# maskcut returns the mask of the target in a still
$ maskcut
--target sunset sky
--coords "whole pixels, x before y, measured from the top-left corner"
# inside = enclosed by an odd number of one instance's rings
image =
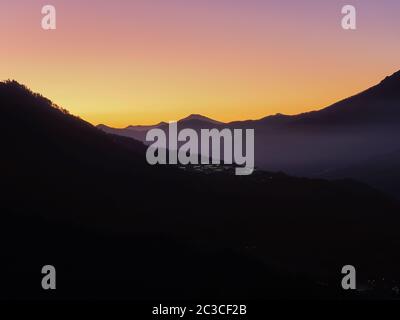
[[[260,118],[275,113],[293,114],[320,108],[367,88],[400,69],[400,0],[302,0],[46,0],[0,0],[0,80],[15,79],[92,123],[121,127],[133,124],[150,124],[182,118],[192,113],[198,113],[223,121]],[[358,28],[355,32],[341,29],[341,9],[346,3],[357,7]],[[57,30],[47,32],[41,28],[41,7],[48,3],[57,8]]]

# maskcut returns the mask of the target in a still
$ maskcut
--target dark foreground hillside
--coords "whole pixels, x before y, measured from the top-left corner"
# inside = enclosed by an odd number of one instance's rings
[[[149,167],[144,160],[145,146],[133,140],[106,134],[55,106],[49,101],[15,82],[0,83],[1,144],[0,215],[0,240],[3,246],[2,253],[0,299],[40,298],[117,298],[129,299],[196,298],[383,297],[391,297],[400,268],[399,206],[388,197],[362,184],[350,181],[333,182],[294,178],[281,174],[258,172],[249,177],[239,177],[226,173],[208,174],[182,171],[175,168]],[[341,267],[350,263],[357,267],[359,284],[367,285],[369,280],[376,280],[374,290],[345,294],[340,289]],[[48,293],[41,290],[41,266],[53,264],[57,270],[57,291]]]

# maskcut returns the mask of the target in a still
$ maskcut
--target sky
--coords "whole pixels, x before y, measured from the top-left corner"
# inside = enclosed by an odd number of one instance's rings
[[[116,127],[177,120],[193,113],[200,114],[222,121],[256,119],[276,113],[295,114],[321,108],[370,87],[400,69],[400,1],[394,0],[173,0],[0,0],[0,80],[14,79],[49,98],[72,113],[94,124],[105,124]],[[344,30],[341,26],[341,8],[348,3],[357,8],[357,30]],[[49,4],[55,6],[57,13],[57,30],[46,30],[41,27],[42,7]]]

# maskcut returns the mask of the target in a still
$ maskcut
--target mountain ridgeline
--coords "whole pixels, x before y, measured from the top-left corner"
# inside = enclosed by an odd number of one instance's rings
[[[346,180],[332,181],[291,177],[285,174],[259,171],[248,177],[239,177],[227,172],[204,173],[180,170],[172,166],[162,167],[148,165],[145,160],[145,147],[142,142],[112,134],[108,134],[62,109],[47,99],[14,81],[0,82],[1,150],[0,211],[0,241],[4,244],[2,253],[0,297],[8,299],[116,299],[233,298],[358,297],[391,296],[400,266],[398,225],[400,221],[398,204],[385,195],[361,183]],[[389,279],[382,287],[366,292],[347,293],[340,289],[341,267],[348,264],[357,265],[359,283],[368,283],[368,279]],[[41,267],[51,263],[57,267],[57,291],[49,293],[40,289]],[[286,119],[277,127],[310,132],[310,119],[317,116],[311,114],[292,121]],[[196,116],[185,120],[192,125],[205,120]],[[220,124],[209,122],[212,127]]]
[[[255,129],[255,161],[258,168],[271,171],[281,171],[292,175],[319,178],[351,178],[358,179],[400,198],[400,180],[392,180],[390,175],[400,176],[400,163],[393,161],[389,168],[385,167],[392,154],[400,153],[400,71],[386,78],[379,84],[350,98],[341,101],[321,110],[292,116],[279,114],[258,120],[240,121],[222,124],[201,116],[191,117],[178,122],[180,129],[191,128],[198,130],[205,128],[243,128]],[[101,125],[98,127],[104,131],[145,141],[146,130],[139,130],[133,125],[125,129],[114,129]],[[166,129],[166,123],[161,123],[155,127]],[[367,167],[374,172],[373,177],[368,173]],[[379,159],[387,159],[381,163]]]

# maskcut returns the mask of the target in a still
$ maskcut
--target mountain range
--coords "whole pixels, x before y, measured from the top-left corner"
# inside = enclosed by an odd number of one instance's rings
[[[400,167],[395,160],[386,172],[386,162],[382,159],[389,159],[400,151],[400,71],[387,77],[377,85],[351,97],[338,102],[322,110],[304,113],[292,116],[280,114],[263,118],[258,120],[238,121],[227,123],[223,123],[198,115],[192,115],[177,122],[179,129],[190,128],[197,130],[215,128],[219,129],[230,128],[255,129],[255,163],[258,168],[271,171],[282,171],[290,175],[319,178],[356,178],[400,198],[400,181],[392,182],[392,174],[398,175]],[[111,128],[103,125],[97,127],[106,132],[128,137],[145,142],[146,132],[151,127],[130,126],[124,129]],[[168,124],[163,122],[153,127],[166,130]],[[366,171],[367,167],[375,172],[373,177]],[[360,173],[362,167],[364,174]]]
[[[145,159],[146,145],[133,139],[107,133],[60,108],[56,104],[15,81],[0,82],[1,145],[0,204],[0,240],[2,244],[2,262],[0,266],[0,299],[213,299],[247,299],[325,297],[391,297],[400,266],[398,225],[400,221],[398,202],[365,184],[348,180],[333,181],[292,177],[286,174],[259,170],[249,177],[238,177],[229,172],[199,172],[171,166],[149,166]],[[359,284],[371,284],[368,280],[376,279],[369,291],[347,293],[340,289],[341,269],[346,264],[356,264]],[[57,268],[57,290],[51,293],[40,290],[41,268],[48,263]],[[294,131],[309,128],[308,120],[290,124],[287,117],[280,116],[262,120],[258,123],[274,122],[276,127],[292,127]],[[199,116],[193,116],[183,121],[191,126],[207,123],[211,126],[219,125]]]

